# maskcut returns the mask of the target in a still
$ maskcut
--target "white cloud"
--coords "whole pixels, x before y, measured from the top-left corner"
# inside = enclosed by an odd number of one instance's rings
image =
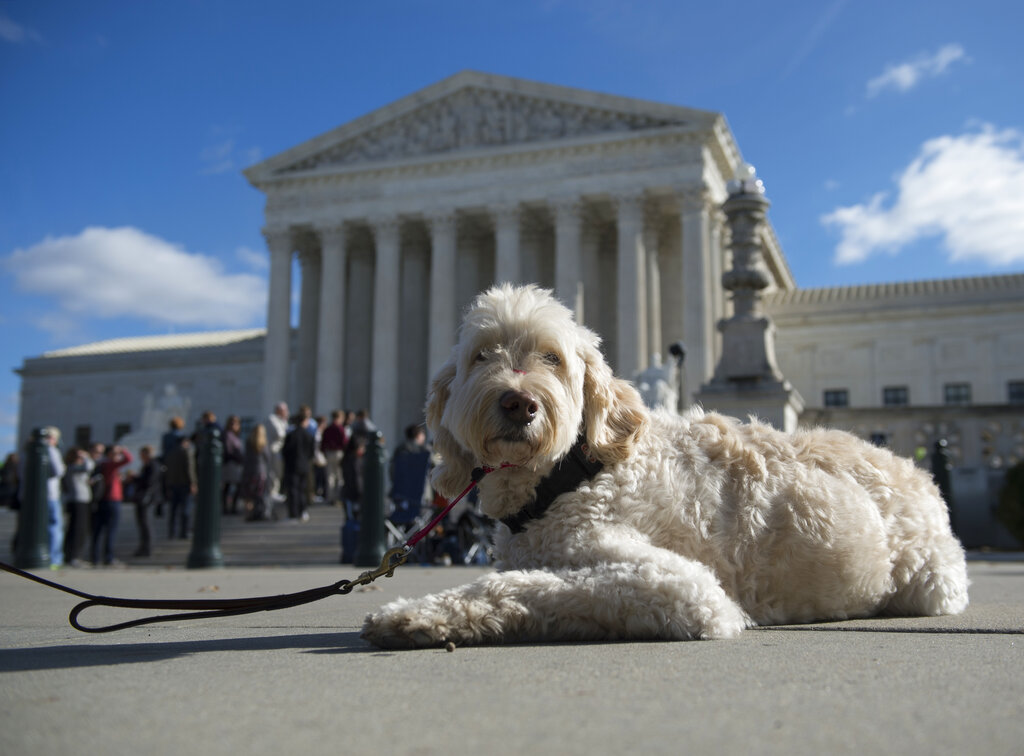
[[[985,123],[978,131],[956,136],[943,136],[925,142],[916,157],[898,179],[895,199],[889,204],[886,192],[875,194],[867,203],[839,208],[821,218],[824,224],[838,228],[842,237],[836,249],[836,262],[842,264],[857,263],[878,252],[896,254],[903,247],[919,239],[939,236],[951,261],[979,260],[996,267],[1024,262],[1024,137],[1024,133],[1013,129],[999,131]]]
[[[16,22],[4,13],[0,12],[0,40],[17,44],[19,44],[27,41],[38,42],[42,41],[40,35],[35,31]]]
[[[258,162],[262,159],[262,150],[258,147],[239,147],[236,137],[238,129],[221,126],[211,126],[210,131],[210,139],[207,144],[200,152],[201,174],[206,175],[215,175],[238,171]]]
[[[908,61],[888,66],[882,74],[867,82],[867,97],[873,97],[886,90],[894,90],[898,92],[906,92],[913,88],[924,78],[941,76],[956,61],[968,61],[965,51],[960,44],[947,44],[933,54],[923,53]]]
[[[228,172],[234,169],[235,165],[232,155],[235,146],[234,139],[229,138],[217,144],[212,145],[202,150],[200,158],[203,165],[202,174],[219,174]]]
[[[250,273],[227,273],[215,258],[188,252],[181,247],[131,227],[111,228],[91,227],[76,236],[50,237],[26,249],[17,249],[2,262],[13,275],[20,291],[52,297],[56,306],[39,325],[60,331],[76,319],[134,317],[166,325],[199,328],[238,328],[260,323],[265,312],[267,283],[264,278]]]
[[[248,247],[243,246],[237,248],[235,254],[237,259],[244,264],[254,270],[261,271],[269,270],[269,255],[265,252],[256,251]]]

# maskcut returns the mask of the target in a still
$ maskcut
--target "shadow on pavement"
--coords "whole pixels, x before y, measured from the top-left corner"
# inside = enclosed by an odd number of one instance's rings
[[[0,673],[78,668],[87,667],[158,662],[213,652],[297,650],[310,653],[375,653],[380,652],[359,637],[359,632],[333,632],[329,633],[278,635],[271,636],[128,644],[114,643],[101,645],[81,644],[5,650],[0,650]]]

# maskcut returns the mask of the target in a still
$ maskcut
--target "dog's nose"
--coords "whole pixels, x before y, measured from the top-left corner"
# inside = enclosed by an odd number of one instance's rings
[[[500,397],[500,405],[506,419],[521,425],[528,425],[535,417],[539,409],[538,401],[526,392],[514,390],[508,390]]]

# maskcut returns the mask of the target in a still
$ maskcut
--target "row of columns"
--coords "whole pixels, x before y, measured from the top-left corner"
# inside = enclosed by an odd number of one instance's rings
[[[346,272],[350,224],[340,223],[316,229],[320,251],[299,251],[302,274],[298,354],[314,356],[315,369],[301,364],[295,375],[299,396],[312,397],[318,411],[328,411],[342,404],[345,354],[338,335],[346,314]],[[622,375],[628,377],[645,368],[650,353],[662,350],[661,277],[656,227],[645,218],[647,200],[642,192],[616,199],[617,254],[615,268],[617,351],[614,361]],[[395,217],[358,219],[372,232],[376,260],[373,287],[373,327],[371,363],[371,414],[384,432],[395,433],[402,418],[395,417],[399,366],[401,219]],[[710,274],[714,272],[709,233],[709,206],[704,195],[683,194],[681,199],[683,300],[688,304],[684,324],[688,369],[699,385],[712,364],[715,315],[703,304],[710,295]],[[447,361],[457,328],[457,212],[432,213],[425,218],[430,237],[428,374],[432,376]],[[267,229],[265,235],[271,258],[263,395],[265,408],[289,396],[291,261],[298,239],[287,229]],[[552,201],[555,246],[554,287],[557,296],[584,321],[582,285],[584,204],[580,197]],[[494,277],[497,282],[519,282],[521,259],[521,210],[517,204],[491,208],[494,225]],[[698,302],[706,317],[693,316]]]

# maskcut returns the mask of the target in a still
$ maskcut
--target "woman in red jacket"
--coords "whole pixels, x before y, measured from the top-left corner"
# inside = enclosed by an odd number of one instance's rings
[[[132,462],[133,457],[125,447],[114,445],[104,459],[97,465],[96,472],[102,479],[102,494],[97,501],[93,501],[92,530],[92,546],[91,557],[94,565],[99,565],[99,544],[102,535],[104,541],[103,564],[110,566],[118,563],[114,556],[114,547],[120,516],[120,508],[124,497],[119,469]]]

